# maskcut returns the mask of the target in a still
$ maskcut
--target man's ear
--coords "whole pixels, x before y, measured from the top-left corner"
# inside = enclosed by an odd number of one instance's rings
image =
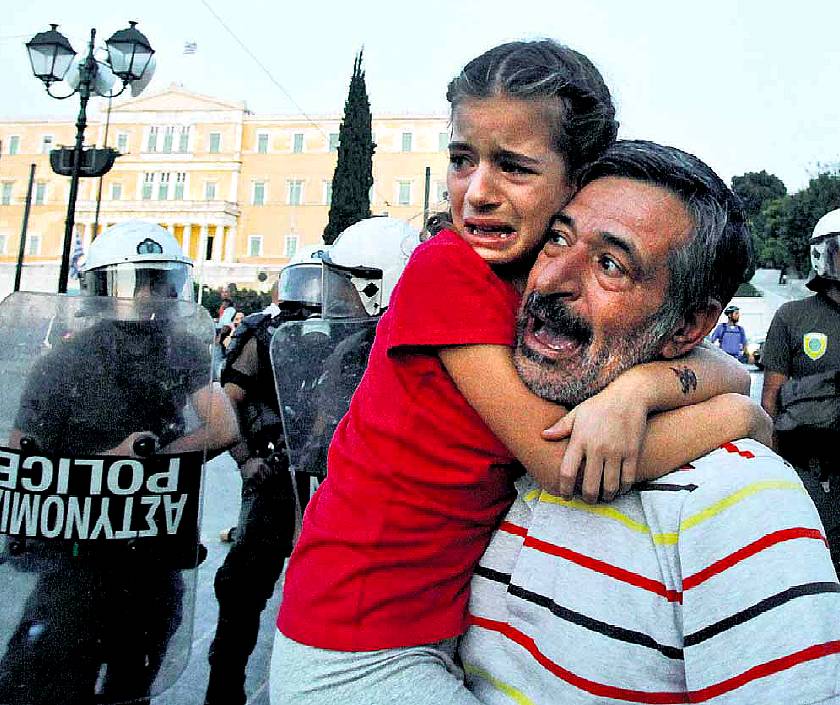
[[[701,342],[706,335],[710,332],[717,322],[722,312],[722,305],[716,299],[709,299],[706,304],[690,312],[684,316],[682,324],[671,334],[665,342],[660,354],[664,359],[672,359],[680,356],[688,352]]]

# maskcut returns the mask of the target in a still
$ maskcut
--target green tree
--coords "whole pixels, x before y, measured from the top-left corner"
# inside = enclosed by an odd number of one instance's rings
[[[826,213],[840,207],[840,172],[823,172],[811,180],[806,188],[799,192],[766,202],[752,221],[753,232],[759,263],[764,266],[780,266],[791,265],[801,274],[806,274],[810,268],[810,263],[808,242],[816,222]]]
[[[763,205],[768,201],[784,197],[787,193],[784,183],[776,176],[763,170],[759,172],[748,172],[740,176],[732,177],[732,189],[740,198],[744,207],[747,218],[751,220],[759,213]]]
[[[328,222],[322,238],[326,244],[332,244],[341,232],[355,223],[370,216],[370,189],[373,184],[372,159],[375,148],[372,137],[370,106],[366,90],[365,75],[362,69],[362,51],[355,59],[353,72],[345,105],[344,118],[340,126],[337,162],[332,183],[332,195]]]

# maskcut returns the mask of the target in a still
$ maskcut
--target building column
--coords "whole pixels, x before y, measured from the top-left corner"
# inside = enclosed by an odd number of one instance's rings
[[[186,224],[182,226],[183,237],[182,238],[182,250],[187,257],[189,257],[191,236],[191,224]],[[175,226],[173,224],[171,231],[174,237]]]
[[[198,263],[197,271],[198,295],[198,303],[201,304],[203,296],[204,276],[205,259],[208,233],[208,226],[205,224],[201,224],[199,234]],[[191,232],[192,225],[184,226],[189,228]]]
[[[86,253],[90,246],[93,239],[93,223],[83,223],[82,240],[83,249],[84,249]]]
[[[235,255],[235,249],[237,228],[236,225],[230,225],[228,229],[227,236],[225,240],[225,247],[224,260],[227,262],[233,262]]]
[[[214,229],[212,245],[209,259],[216,263],[221,262],[222,258],[221,252],[223,227],[217,223],[212,225]]]

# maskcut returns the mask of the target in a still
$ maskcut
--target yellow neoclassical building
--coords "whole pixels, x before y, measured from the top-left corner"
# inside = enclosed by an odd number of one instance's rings
[[[108,125],[104,113],[90,120],[85,134],[87,146],[114,146],[121,154],[111,171],[101,179],[81,178],[76,209],[76,230],[85,249],[92,239],[100,188],[98,230],[127,219],[140,218],[156,222],[170,230],[195,263],[196,277],[212,288],[228,282],[259,289],[304,246],[318,244],[327,221],[341,115],[312,118],[260,116],[250,113],[244,103],[203,96],[174,85],[165,89],[114,103]],[[56,291],[70,179],[51,172],[48,151],[60,145],[72,146],[75,136],[74,114],[65,119],[0,121],[0,296],[12,289],[31,165],[35,170],[26,240],[22,289]],[[423,223],[426,166],[430,168],[429,210],[444,208],[449,125],[446,116],[402,115],[373,117],[374,142],[372,212],[405,219],[420,229]]]

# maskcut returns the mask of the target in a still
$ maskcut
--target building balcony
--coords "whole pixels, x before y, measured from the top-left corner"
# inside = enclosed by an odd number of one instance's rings
[[[123,200],[101,200],[100,215],[110,215],[131,213],[140,218],[151,217],[163,218],[190,217],[198,220],[222,217],[235,220],[240,216],[241,211],[237,203],[224,200]],[[92,216],[96,209],[96,200],[78,200],[76,207],[77,215]]]

